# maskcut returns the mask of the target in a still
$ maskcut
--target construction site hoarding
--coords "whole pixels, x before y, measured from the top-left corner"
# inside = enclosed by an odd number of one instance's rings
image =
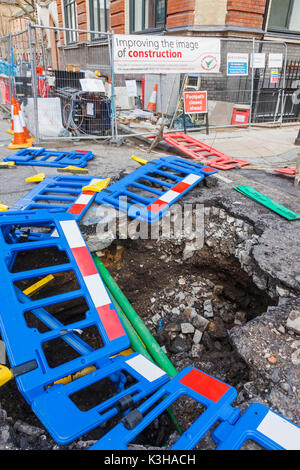
[[[179,36],[128,35],[114,35],[113,47],[114,51],[114,59],[115,73],[214,73],[219,72],[220,66],[220,40],[217,38],[190,38]]]

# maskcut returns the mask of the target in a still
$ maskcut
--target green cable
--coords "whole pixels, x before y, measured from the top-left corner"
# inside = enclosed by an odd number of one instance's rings
[[[147,349],[155,361],[171,378],[177,375],[177,371],[145,325],[133,308],[128,300],[119,287],[106,268],[97,256],[93,254],[93,258],[97,268],[105,284],[109,291],[114,297],[129,321],[137,333]]]
[[[130,303],[97,255],[93,254],[93,258],[97,268],[106,286],[119,314],[125,330],[130,340],[133,349],[137,352],[139,352],[153,362],[153,359],[160,367],[167,372],[170,377],[174,377],[178,372],[162,350],[145,325],[133,308]],[[170,406],[167,410],[171,418],[179,433],[182,434],[182,430]],[[142,340],[154,358],[151,357],[142,342]],[[134,323],[135,329],[133,328],[132,324]]]
[[[111,292],[109,291],[110,295],[118,313],[124,328],[129,338],[130,342],[131,345],[134,351],[138,352],[143,355],[152,362],[154,361],[144,346],[142,342],[136,332],[127,318],[123,312],[120,306],[115,298]]]

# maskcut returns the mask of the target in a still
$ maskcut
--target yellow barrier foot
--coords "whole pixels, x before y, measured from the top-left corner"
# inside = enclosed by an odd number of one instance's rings
[[[0,387],[2,387],[2,386],[13,378],[13,374],[10,370],[10,369],[3,365],[0,365]]]
[[[0,170],[1,168],[16,169],[16,166],[14,161],[9,161],[11,162],[0,162]]]
[[[82,168],[74,166],[70,165],[72,166],[65,167],[67,168],[62,168],[58,169],[58,172],[61,173],[71,173],[75,174],[77,173],[81,174],[90,172],[86,168]]]
[[[1,203],[1,200],[0,202],[0,212],[4,212],[8,210],[9,208],[9,207]]]
[[[110,182],[110,178],[107,178],[97,183],[90,185],[88,185],[82,188],[82,191],[88,191],[97,192],[101,192],[102,190],[107,188]]]
[[[39,281],[30,286],[24,290],[23,291],[24,294],[30,297],[31,296],[35,293],[39,291],[44,287],[55,278],[54,277],[53,275],[48,275]]]
[[[26,178],[25,181],[27,183],[37,183],[42,182],[45,178],[45,174],[43,173],[39,173],[41,174],[37,174],[31,177]]]
[[[138,157],[134,155],[132,155],[131,158],[132,159],[137,162],[141,165],[144,165],[148,163],[148,161],[139,157]]]
[[[72,382],[93,372],[97,369],[96,368],[95,366],[89,366],[79,371],[74,374],[71,374],[56,381],[52,384],[51,384],[46,388],[48,388],[54,385],[61,384],[65,385]]]
[[[132,348],[127,348],[129,349],[124,350],[119,353],[115,355],[111,356],[111,358],[118,357],[116,356],[121,355],[125,357],[126,357],[132,354],[134,353],[132,352],[134,352]]]

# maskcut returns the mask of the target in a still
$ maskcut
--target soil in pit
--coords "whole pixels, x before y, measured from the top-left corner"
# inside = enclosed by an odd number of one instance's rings
[[[242,270],[238,260],[232,257],[226,257],[205,247],[194,254],[192,258],[185,261],[182,260],[183,246],[176,245],[172,247],[150,242],[136,241],[127,241],[122,244],[118,243],[100,253],[102,260],[128,299],[160,345],[165,347],[168,356],[178,371],[187,366],[193,366],[241,390],[243,384],[249,381],[249,367],[232,347],[229,340],[228,331],[235,326],[240,326],[266,311],[267,306],[277,304],[264,291],[260,291],[254,284],[251,278]],[[165,413],[160,419],[156,421],[138,441],[156,446],[161,445],[161,441],[168,442],[172,441],[172,434],[179,436],[169,416]],[[172,406],[181,428],[186,429],[201,413],[199,405],[187,406],[183,399]],[[203,449],[213,448],[210,436],[206,436],[198,447]],[[194,343],[196,330],[201,338],[200,343]],[[190,326],[190,333],[182,333],[187,322]],[[167,435],[162,432],[165,428]]]

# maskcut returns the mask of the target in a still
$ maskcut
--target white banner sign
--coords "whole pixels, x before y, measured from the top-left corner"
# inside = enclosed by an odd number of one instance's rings
[[[270,53],[269,56],[268,68],[281,68],[282,66],[283,58],[283,54],[281,53]]]
[[[97,79],[80,79],[80,82],[82,90],[88,92],[105,92],[105,89],[102,81]]]
[[[127,90],[127,96],[130,97],[137,97],[137,85],[135,80],[127,80],[125,81]]]
[[[250,66],[256,68],[265,68],[265,53],[255,53],[253,54],[255,55],[251,54],[250,59]]]
[[[220,40],[213,38],[190,38],[179,36],[126,35],[114,35],[114,59],[115,73],[212,73],[219,72],[220,64]]]

